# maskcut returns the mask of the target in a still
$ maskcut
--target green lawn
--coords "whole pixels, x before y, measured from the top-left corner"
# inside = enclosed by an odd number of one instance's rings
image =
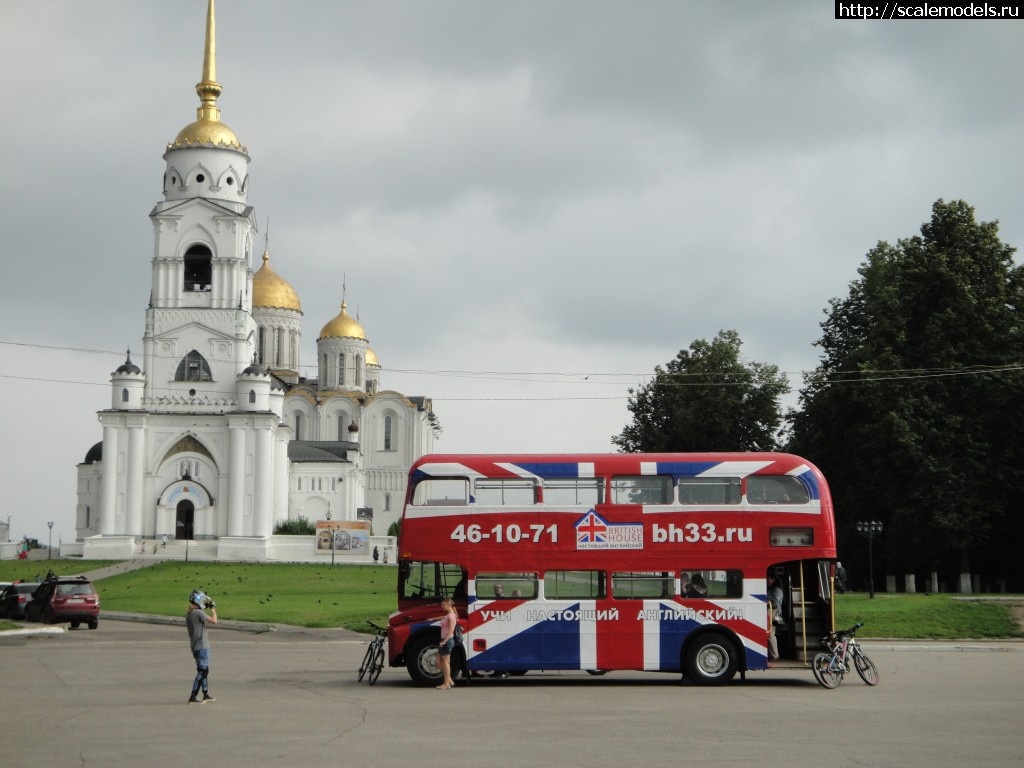
[[[972,639],[1024,637],[1019,623],[1015,621],[1009,606],[996,602],[956,599],[961,596],[946,594],[878,594],[871,600],[866,593],[849,593],[836,596],[836,624],[838,628],[846,628],[859,621],[866,624],[859,634],[865,637],[886,637],[920,639]]]
[[[96,581],[104,610],[178,616],[185,614],[188,595],[194,588],[206,592],[217,602],[219,618],[315,627],[343,627],[358,631],[369,631],[367,620],[386,625],[387,616],[396,609],[396,570],[393,566],[298,564],[203,563],[169,562]],[[873,600],[863,593],[837,595],[836,624],[841,629],[860,621],[866,623],[861,636],[921,639],[972,639],[1024,637],[1008,606],[992,602],[957,600],[955,595],[877,594]],[[97,569],[111,563],[55,560],[51,561],[0,561],[0,580],[32,579],[52,567],[56,574],[70,574]]]
[[[193,563],[176,562],[163,564],[104,579],[96,584],[105,610],[171,615],[184,615],[192,589],[199,589],[216,600],[219,618],[314,627],[344,627],[359,631],[370,631],[367,621],[386,625],[388,616],[396,607],[396,568],[381,566],[334,566],[315,564]]]

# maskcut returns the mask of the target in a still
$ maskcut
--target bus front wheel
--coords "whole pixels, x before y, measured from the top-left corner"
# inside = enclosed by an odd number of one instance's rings
[[[422,686],[434,686],[440,684],[443,675],[438,664],[438,654],[439,648],[437,640],[428,636],[418,638],[412,643],[406,657],[406,664],[408,672],[415,683]]]
[[[686,676],[697,685],[725,685],[734,678],[738,666],[734,645],[725,637],[716,633],[710,633],[697,638],[688,649],[685,664]]]

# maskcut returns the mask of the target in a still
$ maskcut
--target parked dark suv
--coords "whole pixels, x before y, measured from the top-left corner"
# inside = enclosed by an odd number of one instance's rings
[[[33,594],[33,598],[26,608],[26,618],[30,621],[40,621],[51,624],[68,622],[73,629],[79,627],[85,621],[91,630],[97,628],[100,609],[100,599],[90,581],[84,577],[68,577],[48,576],[39,586]]]
[[[41,585],[37,582],[16,582],[6,587],[0,594],[0,618],[6,617],[12,620],[23,620],[26,616],[26,606],[31,601],[33,592]]]

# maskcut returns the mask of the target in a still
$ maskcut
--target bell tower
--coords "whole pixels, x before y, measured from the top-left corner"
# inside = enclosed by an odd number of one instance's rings
[[[230,127],[221,121],[217,100],[223,90],[216,77],[215,2],[209,0],[201,81],[195,87],[200,102],[195,120],[184,127],[166,147],[162,197],[150,214],[155,236],[151,293],[144,336],[144,368],[147,372],[146,399],[150,403],[174,402],[214,407],[231,398],[235,377],[252,362],[256,339],[256,325],[252,318],[252,282],[251,257],[256,229],[255,215],[247,200],[249,154]]]

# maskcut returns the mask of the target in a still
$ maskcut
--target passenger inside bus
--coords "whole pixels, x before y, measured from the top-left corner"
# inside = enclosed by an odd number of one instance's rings
[[[691,578],[685,593],[686,597],[697,598],[704,598],[708,596],[708,589],[704,578],[698,573],[694,573]]]

